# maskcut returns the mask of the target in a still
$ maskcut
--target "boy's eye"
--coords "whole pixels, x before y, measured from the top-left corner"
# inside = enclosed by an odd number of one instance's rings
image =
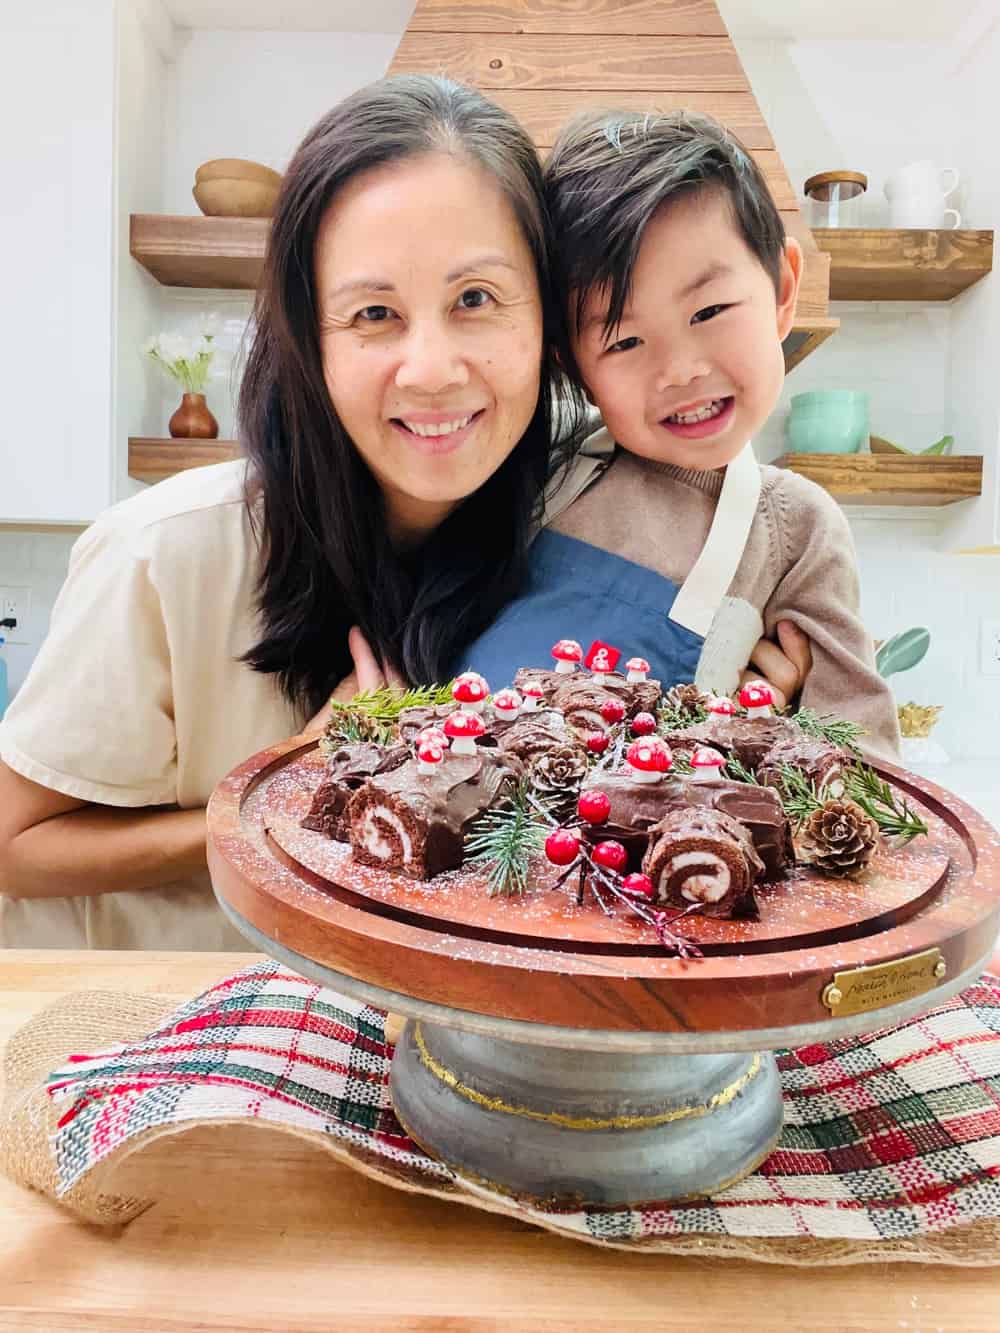
[[[630,336],[610,345],[607,350],[612,353],[619,353],[629,351],[640,345],[641,339],[635,336]]]
[[[459,305],[464,309],[479,309],[484,307],[493,299],[489,292],[479,288],[471,288],[462,292],[459,298]]]
[[[692,318],[691,322],[696,323],[705,322],[714,318],[728,307],[721,304],[717,304],[699,310]]]
[[[393,312],[390,308],[383,305],[373,305],[363,308],[358,312],[356,317],[363,322],[378,323],[385,322],[393,317]]]

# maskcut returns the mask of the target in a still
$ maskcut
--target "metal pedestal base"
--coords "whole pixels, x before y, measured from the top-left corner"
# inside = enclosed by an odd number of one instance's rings
[[[401,1123],[423,1148],[475,1182],[505,1194],[550,1205],[618,1205],[714,1193],[751,1172],[773,1148],[781,1131],[782,1103],[777,1069],[772,1054],[665,1055],[588,1051],[513,1042],[410,1019],[397,1046],[391,1072],[391,1095]]]

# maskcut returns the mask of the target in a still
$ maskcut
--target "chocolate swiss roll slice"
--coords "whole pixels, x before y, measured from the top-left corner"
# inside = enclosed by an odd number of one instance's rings
[[[799,769],[822,795],[834,798],[842,797],[845,791],[844,774],[846,756],[838,746],[826,741],[805,736],[800,732],[798,736],[780,740],[767,751],[757,771],[759,782],[776,788],[780,784],[782,767],[788,766]]]
[[[684,785],[685,799],[689,805],[714,809],[739,821],[749,832],[756,851],[763,863],[767,880],[780,879],[794,858],[790,824],[778,795],[774,788],[718,778],[699,782],[688,781]]]
[[[716,810],[687,808],[673,811],[650,830],[649,846],[641,869],[653,880],[658,902],[682,908],[698,902],[705,915],[724,918],[737,916],[756,919],[759,914],[753,890],[765,867],[755,851],[749,832],[735,819]]]
[[[401,745],[388,748],[369,742],[361,742],[344,745],[331,754],[307,815],[301,822],[302,827],[318,831],[338,841],[349,841],[349,835],[345,817],[346,809],[353,795],[367,779],[377,773],[390,771],[406,762],[409,756],[407,748]]]
[[[430,771],[424,771],[419,760],[410,760],[392,771],[371,777],[352,797],[347,813],[353,855],[359,862],[425,880],[457,867],[462,863],[465,832],[478,816],[501,799],[521,774],[521,764],[496,750],[478,749],[472,756],[448,754]]]

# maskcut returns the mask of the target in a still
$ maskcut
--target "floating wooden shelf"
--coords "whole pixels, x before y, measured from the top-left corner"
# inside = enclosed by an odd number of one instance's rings
[[[983,461],[981,456],[929,457],[901,455],[790,453],[775,460],[775,466],[787,468],[819,484],[844,505],[941,506],[981,495]]]
[[[133,437],[129,439],[128,464],[129,475],[140,482],[153,483],[185,470],[232,460],[239,457],[241,452],[237,441],[228,440],[202,440],[147,438]]]
[[[829,299],[859,301],[947,301],[992,271],[993,234],[990,230],[812,229],[817,247],[831,257]]]

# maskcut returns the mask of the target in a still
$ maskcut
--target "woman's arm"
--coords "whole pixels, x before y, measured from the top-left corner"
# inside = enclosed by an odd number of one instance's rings
[[[18,898],[81,896],[154,887],[188,876],[206,866],[205,809],[178,810],[155,807],[124,809],[86,803],[27,780],[0,761],[0,894]]]

